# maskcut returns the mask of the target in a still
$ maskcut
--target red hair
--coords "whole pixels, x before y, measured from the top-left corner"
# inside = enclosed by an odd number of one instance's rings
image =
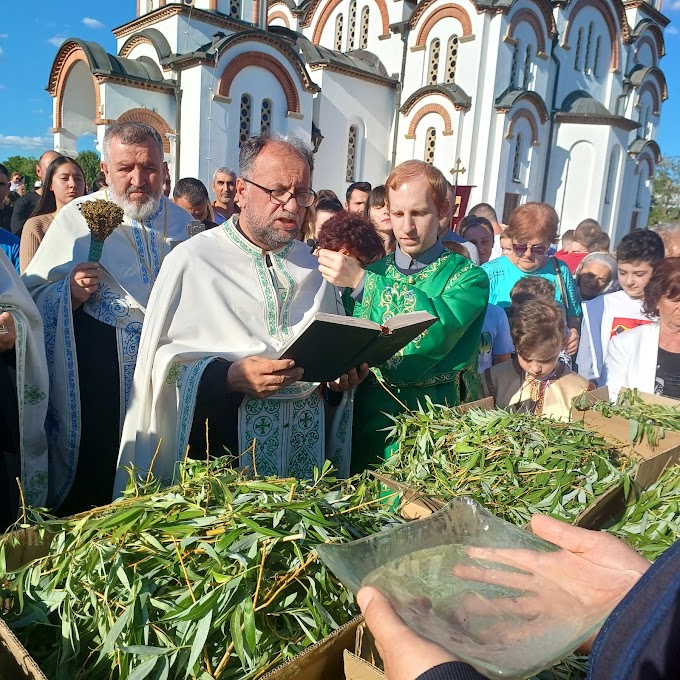
[[[426,178],[430,186],[431,193],[435,206],[439,212],[447,198],[448,183],[442,172],[435,167],[423,161],[415,160],[410,160],[402,163],[393,169],[389,175],[385,183],[385,188],[388,189],[396,190],[408,181],[423,176]],[[387,191],[387,198],[389,201],[389,191]]]
[[[317,240],[317,247],[335,251],[346,250],[365,266],[382,259],[385,255],[384,245],[382,239],[371,224],[358,215],[345,211],[341,211],[326,221],[321,228]]]

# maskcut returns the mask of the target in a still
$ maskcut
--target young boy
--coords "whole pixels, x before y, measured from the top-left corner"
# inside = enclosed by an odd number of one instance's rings
[[[610,339],[616,335],[641,325],[652,322],[642,311],[645,288],[651,277],[653,269],[664,257],[664,242],[655,232],[642,229],[628,234],[621,240],[616,253],[620,291],[598,296],[582,304],[583,318],[580,343],[576,359],[578,373],[589,380],[601,386],[600,382],[603,365]]]
[[[565,343],[566,322],[564,311],[554,300],[543,300],[533,299],[525,302],[514,311],[511,328],[511,333],[516,352],[511,361],[499,364],[485,371],[481,381],[482,396],[493,396],[497,407],[515,412],[527,412],[563,420],[569,420],[573,398],[594,387],[587,381],[558,360]]]

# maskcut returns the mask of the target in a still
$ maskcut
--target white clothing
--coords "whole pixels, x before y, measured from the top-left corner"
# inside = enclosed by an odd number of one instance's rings
[[[493,357],[499,355],[513,353],[514,347],[510,333],[510,325],[506,314],[502,307],[492,304],[488,304],[486,313],[482,329],[482,335],[479,358],[479,374],[493,365]]]
[[[496,259],[503,256],[500,240],[502,234],[494,234],[494,242],[490,257],[489,256],[489,261]]]
[[[657,366],[660,329],[658,322],[643,325],[616,336],[610,342],[602,372],[602,384],[608,386],[611,401],[615,402],[621,389],[625,387],[638,389],[651,394],[654,394]]]

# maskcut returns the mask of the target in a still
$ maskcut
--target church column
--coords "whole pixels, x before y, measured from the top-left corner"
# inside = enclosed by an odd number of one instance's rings
[[[253,0],[253,22],[259,29],[264,31],[267,30],[268,4],[267,0]]]

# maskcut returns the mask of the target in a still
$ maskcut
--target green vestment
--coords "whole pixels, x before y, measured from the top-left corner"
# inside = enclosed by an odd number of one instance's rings
[[[385,414],[396,415],[403,411],[403,405],[413,410],[429,396],[434,403],[455,405],[476,399],[478,392],[478,360],[482,327],[489,294],[489,285],[486,273],[466,259],[446,250],[434,262],[419,270],[404,274],[395,266],[395,255],[391,254],[367,268],[362,300],[355,305],[353,316],[383,323],[395,315],[426,310],[439,320],[385,364],[372,370],[368,377],[358,388],[355,399],[353,441],[351,465],[352,473],[359,472],[391,456],[394,446],[386,444],[386,432],[382,431],[394,422]],[[379,382],[384,381],[393,398]]]

